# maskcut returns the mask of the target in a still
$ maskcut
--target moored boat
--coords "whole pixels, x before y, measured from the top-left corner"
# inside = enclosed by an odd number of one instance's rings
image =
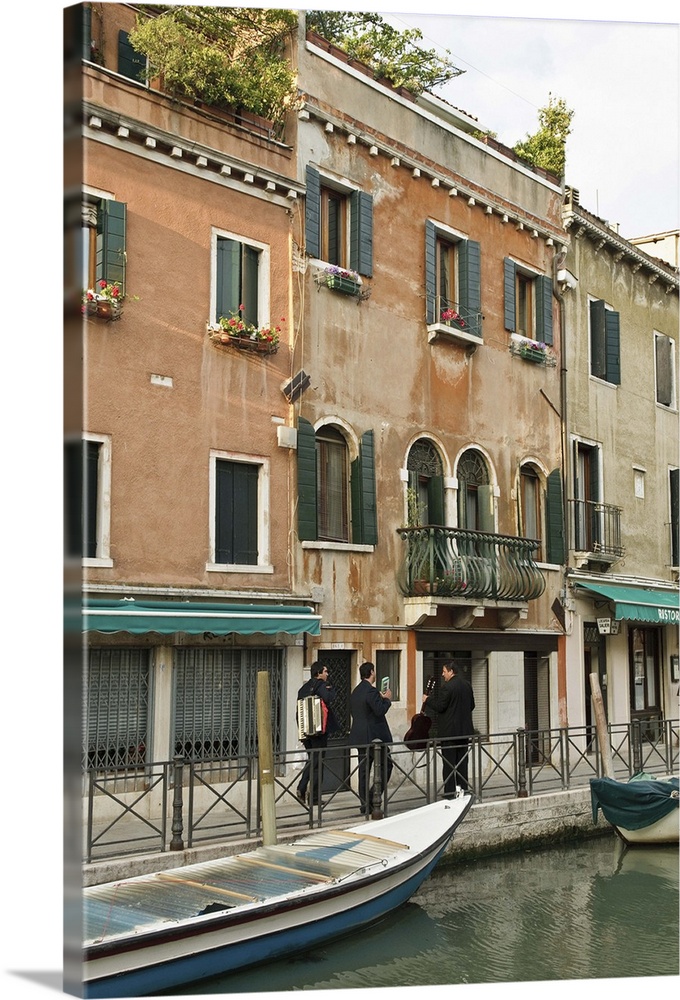
[[[625,782],[606,777],[590,780],[593,821],[597,822],[599,809],[624,842],[631,844],[679,844],[679,783],[677,777],[658,779],[642,773]]]
[[[84,924],[83,980],[86,997],[140,996],[280,957],[363,927],[404,903],[427,878],[472,804],[471,795],[463,796],[351,828],[310,833],[294,841],[255,849],[247,853],[91,887],[83,890]]]

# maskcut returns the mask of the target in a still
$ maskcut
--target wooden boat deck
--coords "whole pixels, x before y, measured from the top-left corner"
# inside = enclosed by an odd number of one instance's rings
[[[360,869],[385,860],[400,851],[408,851],[407,845],[366,834],[332,830],[306,836],[292,843],[258,848],[248,853],[88,888],[84,892],[84,938],[90,944],[167,922],[173,922],[250,903],[259,902],[345,877]]]

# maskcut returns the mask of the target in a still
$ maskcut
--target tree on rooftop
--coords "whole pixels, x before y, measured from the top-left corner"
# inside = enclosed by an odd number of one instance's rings
[[[539,130],[533,135],[527,135],[526,139],[518,142],[512,149],[516,154],[534,165],[550,171],[559,177],[563,176],[566,158],[566,140],[571,131],[571,122],[575,111],[567,109],[566,102],[561,98],[554,100],[550,93],[548,105],[538,110]]]
[[[325,39],[339,46],[351,57],[369,66],[378,78],[384,78],[397,87],[402,86],[417,95],[423,92],[428,92],[465,72],[454,65],[448,57],[441,57],[433,50],[425,50],[418,45],[423,36],[419,29],[398,30],[390,25],[377,13],[342,12],[317,10],[307,12],[306,19],[307,28],[315,31]]]
[[[279,124],[283,121],[286,109],[296,96],[295,79],[287,56],[286,41],[297,28],[297,14],[290,10],[259,9],[182,5],[171,7],[164,5],[139,5],[136,28],[129,35],[134,49],[148,57],[148,78],[162,74],[164,89],[200,100],[209,105],[242,106]]]

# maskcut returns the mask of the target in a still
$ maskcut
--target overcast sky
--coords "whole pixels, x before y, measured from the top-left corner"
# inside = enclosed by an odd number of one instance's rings
[[[595,0],[553,6],[531,0],[516,0],[511,4],[481,0],[423,4],[423,13],[411,13],[420,6],[411,2],[345,4],[344,9],[381,11],[398,27],[417,27],[424,33],[421,45],[444,54],[447,48],[454,63],[466,72],[434,92],[479,120],[481,126],[496,133],[500,141],[510,146],[538,129],[538,113],[552,95],[563,99],[574,113],[571,133],[567,141],[566,182],[580,191],[582,207],[618,225],[623,236],[634,237],[679,227],[679,166],[678,145],[680,52],[678,23],[680,6],[672,0],[650,0],[646,4]],[[338,10],[339,3],[320,3],[313,5]],[[500,16],[512,9],[513,17]]]

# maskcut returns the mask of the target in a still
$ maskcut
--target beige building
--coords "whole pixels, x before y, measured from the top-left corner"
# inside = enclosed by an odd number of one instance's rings
[[[570,250],[558,276],[564,306],[566,394],[565,442],[569,551],[567,581],[568,712],[571,726],[591,724],[589,672],[598,672],[610,724],[618,727],[638,719],[645,734],[655,739],[659,718],[678,718],[678,415],[678,270],[627,241],[579,204],[578,191],[568,188],[563,219],[570,238]]]

